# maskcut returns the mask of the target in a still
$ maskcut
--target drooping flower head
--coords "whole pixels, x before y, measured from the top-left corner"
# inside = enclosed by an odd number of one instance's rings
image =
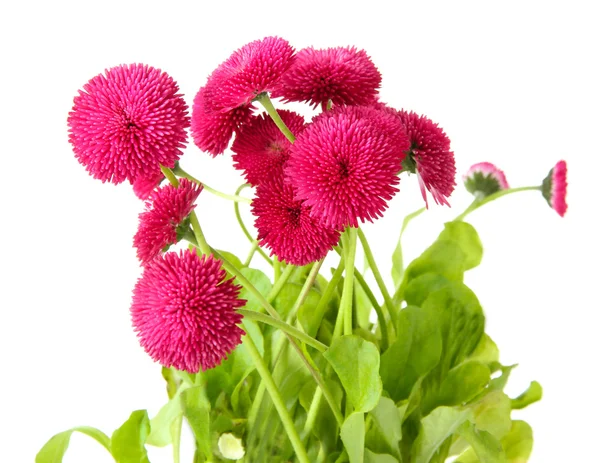
[[[74,105],[68,117],[69,139],[77,159],[94,178],[117,184],[127,179],[132,183],[142,176],[148,177],[159,169],[161,164],[171,168],[181,155],[187,139],[186,130],[190,124],[186,103],[180,94],[178,86],[171,77],[158,69],[142,64],[131,64],[114,67],[91,79],[74,99]]]
[[[381,74],[364,50],[358,50],[354,47],[341,47],[322,49],[315,49],[311,47],[300,50],[297,54],[295,62],[283,76],[279,84],[273,92],[273,97],[283,97],[285,101],[309,102],[314,106],[327,104],[330,99],[334,105],[367,105],[375,101],[381,82]]]
[[[199,90],[194,99],[191,124],[191,130],[194,143],[203,151],[205,151],[214,156],[223,153],[227,147],[234,133],[238,131],[240,127],[247,123],[251,119],[252,112],[255,108],[251,105],[245,104],[225,112],[214,111],[209,109],[206,104],[205,86]]]
[[[280,259],[290,264],[302,266],[322,259],[339,241],[340,231],[328,226],[321,224],[318,218],[311,216],[311,208],[305,202],[294,199],[294,190],[291,184],[284,181],[283,171],[272,176],[258,185],[255,198],[252,204],[252,213],[256,217],[255,226],[258,231],[259,244],[271,249],[271,255],[275,254]]]
[[[146,200],[150,197],[151,194],[159,185],[165,178],[160,169],[146,177],[147,176],[141,176],[137,178],[132,185],[134,193],[139,199]]]
[[[242,128],[232,144],[234,168],[244,171],[244,175],[248,183],[252,185],[257,185],[278,171],[282,169],[289,156],[290,142],[266,113],[251,119],[249,123]],[[304,127],[305,122],[303,117],[291,111],[285,110],[280,110],[279,115],[293,134],[297,136]]]
[[[398,114],[406,129],[410,142],[410,151],[404,164],[405,168],[413,173],[417,173],[422,194],[427,206],[427,199],[426,190],[428,190],[437,204],[449,205],[447,199],[453,191],[456,184],[455,178],[456,172],[454,154],[450,148],[450,140],[441,128],[427,117],[411,112],[400,110]]]
[[[409,147],[407,135],[397,117],[375,108],[359,106],[340,106],[318,116],[301,132],[290,150],[290,157],[285,168],[286,175],[296,190],[297,199],[305,200],[306,205],[311,207],[311,215],[319,218],[325,225],[335,228],[342,228],[348,225],[358,227],[358,221],[373,220],[381,215],[387,206],[387,202],[397,192],[398,176],[404,156]]]
[[[226,273],[220,262],[211,255],[199,257],[195,251],[186,250],[178,253],[171,252],[157,258],[146,267],[134,288],[131,309],[132,321],[141,345],[150,356],[162,365],[193,373],[215,367],[239,344],[244,331],[237,326],[243,317],[235,310],[245,305],[245,300],[237,299],[241,288],[232,279],[226,280]]]
[[[542,194],[552,208],[563,218],[567,210],[566,195],[567,185],[567,168],[565,160],[561,160],[551,169],[548,175],[544,180],[542,184]]]
[[[463,180],[466,188],[471,194],[482,197],[488,196],[501,190],[504,190],[509,188],[504,172],[491,163],[487,162],[481,162],[472,165],[463,177]]]
[[[255,97],[264,92],[271,91],[282,75],[292,63],[295,57],[295,50],[286,40],[276,37],[266,37],[266,38],[248,43],[236,51],[209,76],[206,86],[206,100],[208,109],[216,111],[229,111],[240,106],[250,104]]]
[[[139,215],[139,226],[134,238],[134,246],[137,250],[137,255],[142,264],[146,264],[158,256],[165,247],[174,244],[178,241],[178,227],[183,224],[185,220],[195,206],[195,202],[201,192],[202,187],[186,179],[181,179],[178,187],[168,184],[153,192],[147,204],[147,210]]]

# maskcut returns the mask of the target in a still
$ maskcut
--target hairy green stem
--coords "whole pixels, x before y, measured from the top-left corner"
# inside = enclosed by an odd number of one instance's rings
[[[367,296],[371,303],[377,315],[381,333],[381,351],[385,352],[389,346],[389,341],[388,328],[387,321],[384,314],[373,293],[359,271],[355,268],[355,277],[357,281]]]
[[[289,279],[296,267],[290,264],[291,265],[287,265],[283,272],[280,276],[274,283],[271,289],[267,295],[266,299],[270,304],[274,300],[283,288]]]
[[[244,336],[243,342],[252,358],[258,372],[262,379],[274,405],[279,415],[285,430],[296,454],[296,456],[301,463],[310,463],[305,447],[300,438],[285,404],[269,370],[260,354],[250,336]]]
[[[229,200],[236,202],[242,202],[250,204],[252,202],[251,199],[240,196],[238,194],[234,195],[230,195],[219,191],[207,185],[206,183],[199,180],[194,177],[181,168],[179,164],[177,163],[172,171],[177,175],[181,177],[185,178],[203,187],[203,189],[221,198]]]
[[[259,102],[265,109],[275,124],[292,144],[295,140],[295,136],[286,125],[279,115],[277,111],[270,100],[269,95],[265,92],[257,96],[255,100]]]
[[[347,232],[347,237],[345,249],[345,272],[343,290],[339,310],[343,312],[344,322],[344,335],[350,335],[353,333],[353,311],[352,313],[353,303],[354,265],[356,250],[356,243],[357,233],[356,228],[348,227]]]
[[[239,203],[234,201],[234,210],[237,221],[244,234],[253,246],[257,240],[254,239],[243,222],[239,208]],[[265,252],[262,248],[258,247],[257,250],[262,257],[271,265],[273,265],[273,261]],[[244,188],[249,187],[249,184],[243,184],[235,191],[237,196]]]
[[[461,214],[454,219],[454,221],[462,221],[470,213],[482,206],[494,200],[506,195],[523,191],[541,190],[541,186],[528,186],[524,187],[512,188],[501,190],[481,199],[476,198],[466,210]]]

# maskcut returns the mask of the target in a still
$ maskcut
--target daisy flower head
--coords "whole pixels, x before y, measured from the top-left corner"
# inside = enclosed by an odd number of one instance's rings
[[[279,259],[291,264],[301,266],[320,260],[339,242],[340,231],[323,224],[315,217],[311,216],[311,208],[305,202],[295,199],[293,186],[284,180],[283,171],[271,176],[258,185],[252,205],[252,213],[256,217],[255,226],[258,231],[258,238],[260,246],[265,246],[271,250],[271,255],[275,254]]]
[[[295,57],[295,49],[285,40],[278,37],[266,37],[266,38],[248,43],[236,51],[209,76],[206,86],[206,95],[208,106],[213,111],[229,111],[240,106],[249,104],[261,93],[271,91],[284,73],[292,63]]]
[[[547,201],[551,208],[555,210],[563,218],[568,208],[566,201],[567,179],[567,166],[565,161],[561,160],[552,168],[542,184],[542,194]]]
[[[504,172],[491,163],[487,162],[482,162],[472,165],[462,178],[467,191],[476,196],[485,197],[502,190],[509,188]]]
[[[94,178],[117,184],[127,180],[133,183],[140,176],[148,177],[163,165],[172,168],[181,155],[187,139],[186,130],[190,124],[186,104],[175,81],[167,74],[150,66],[141,64],[131,64],[114,67],[91,79],[74,99],[73,107],[68,116],[69,139],[77,159]]]
[[[147,176],[141,176],[136,179],[132,184],[133,189],[134,193],[139,199],[143,200],[147,200],[155,189],[165,178],[161,170],[160,169]]]
[[[238,132],[240,127],[247,123],[250,119],[254,108],[252,105],[242,105],[225,112],[221,112],[210,110],[207,105],[206,92],[205,86],[199,90],[194,99],[192,112],[191,127],[192,137],[194,142],[198,148],[214,156],[222,154],[228,146],[231,139],[234,133]]]
[[[382,79],[379,71],[364,50],[358,50],[354,47],[341,47],[322,49],[315,49],[311,47],[300,50],[297,54],[295,62],[283,76],[273,93],[273,97],[282,97],[286,101],[308,102],[315,107],[319,105],[325,105],[330,101],[335,105],[367,105],[375,101]]]
[[[195,202],[201,192],[202,187],[186,179],[181,179],[178,187],[168,184],[151,193],[150,199],[146,204],[147,210],[139,214],[139,225],[133,241],[137,251],[137,255],[142,264],[146,264],[158,256],[164,248],[176,243],[178,239],[178,227],[184,224],[186,218],[195,207]]]
[[[141,345],[150,356],[162,365],[193,373],[215,367],[240,343],[243,330],[237,326],[242,320],[242,316],[235,310],[244,306],[246,301],[238,298],[241,287],[235,284],[233,279],[226,279],[226,273],[220,262],[211,255],[199,257],[195,251],[185,250],[178,253],[171,252],[159,257],[146,267],[134,288],[131,309],[132,322]]]
[[[267,114],[262,114],[253,118],[242,128],[232,144],[234,167],[243,171],[247,182],[254,186],[261,182],[277,171],[282,170],[284,163],[288,160],[291,143]],[[298,135],[304,127],[305,123],[304,118],[295,112],[280,109],[279,115],[293,134]]]
[[[411,112],[401,110],[397,112],[408,134],[410,145],[410,150],[403,167],[413,173],[417,173],[422,194],[427,206],[427,197],[426,190],[428,190],[437,204],[449,205],[447,199],[453,191],[456,184],[455,178],[456,172],[454,154],[450,148],[450,140],[442,129],[427,117]]]
[[[304,128],[292,146],[285,172],[296,191],[297,199],[305,200],[306,205],[311,207],[311,215],[317,217],[327,226],[339,229],[349,226],[358,227],[358,221],[372,220],[381,216],[391,198],[397,191],[398,177],[405,154],[409,147],[408,138],[398,118],[381,110],[364,106],[340,106],[317,116]]]

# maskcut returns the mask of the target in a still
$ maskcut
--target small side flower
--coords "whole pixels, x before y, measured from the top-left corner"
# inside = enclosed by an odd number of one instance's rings
[[[568,208],[566,201],[567,179],[567,166],[565,161],[561,160],[552,168],[547,176],[543,181],[542,186],[542,193],[551,208],[555,210],[563,218]]]
[[[477,197],[483,198],[502,190],[508,189],[509,185],[506,179],[504,172],[491,163],[487,162],[481,162],[472,165],[463,177],[464,186],[469,192]]]

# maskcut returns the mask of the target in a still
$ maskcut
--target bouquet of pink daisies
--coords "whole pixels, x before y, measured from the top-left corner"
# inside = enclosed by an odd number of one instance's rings
[[[464,219],[476,209],[506,194],[535,189],[561,217],[566,213],[566,163],[559,160],[540,185],[510,188],[503,172],[488,161],[476,164],[463,176],[464,187],[475,196],[470,206],[453,220],[444,224],[436,240],[406,267],[402,260],[401,236],[410,221],[426,210],[429,194],[437,205],[447,205],[456,185],[456,167],[449,137],[438,124],[422,114],[390,107],[378,97],[382,76],[366,52],[352,47],[295,50],[285,39],[269,37],[244,45],[214,70],[195,96],[191,112],[175,81],[165,72],[143,64],[119,65],[91,79],[76,96],[68,118],[69,138],[77,159],[95,179],[116,184],[128,181],[142,202],[138,229],[132,240],[142,269],[130,303],[132,326],[145,352],[161,366],[167,392],[166,403],[153,418],[140,409],[110,435],[92,427],[77,427],[57,434],[38,452],[36,463],[61,462],[74,430],[88,435],[104,446],[116,462],[149,462],[146,446],[172,446],[174,463],[179,463],[182,424],[187,423],[196,444],[194,462],[299,462],[442,463],[452,456],[457,463],[526,462],[533,448],[532,428],[524,421],[513,419],[511,412],[541,399],[541,385],[534,381],[520,396],[511,398],[503,391],[513,367],[499,363],[499,348],[485,332],[485,316],[476,296],[463,282],[464,273],[480,264],[483,248],[475,229]],[[406,218],[393,246],[391,279],[383,277],[360,224],[382,217],[404,174],[416,174],[426,206]],[[215,194],[233,202],[242,233],[248,238],[248,254],[242,258],[224,250],[214,249],[203,234],[201,222],[212,219],[194,207],[199,194]],[[232,195],[218,192],[183,169],[180,161],[188,139],[188,128],[197,148],[215,157],[230,149],[234,168],[241,171],[246,182]],[[291,102],[309,103],[315,115],[309,120],[284,106]],[[243,222],[240,208],[249,208],[255,223]],[[356,264],[357,249],[367,262],[361,273]],[[264,260],[271,270],[266,273],[257,268],[256,259]]]

